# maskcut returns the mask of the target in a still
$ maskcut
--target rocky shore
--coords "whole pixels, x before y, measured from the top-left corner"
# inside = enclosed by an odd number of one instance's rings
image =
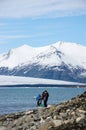
[[[83,93],[83,94],[76,96],[78,97],[73,98],[70,100],[56,105],[50,106],[46,108],[38,108],[38,110],[34,110],[17,113],[16,113],[5,115],[0,116],[0,130],[86,130],[86,92]]]

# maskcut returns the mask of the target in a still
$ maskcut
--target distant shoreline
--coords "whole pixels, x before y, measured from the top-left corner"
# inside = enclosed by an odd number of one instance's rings
[[[83,87],[86,88],[86,85],[77,85],[79,84],[75,85],[68,85],[70,84],[66,85],[68,84],[65,85],[61,84],[59,85],[55,84],[57,85],[49,84],[15,84],[13,85],[0,85],[0,87],[70,87],[68,88],[72,87],[79,88]]]

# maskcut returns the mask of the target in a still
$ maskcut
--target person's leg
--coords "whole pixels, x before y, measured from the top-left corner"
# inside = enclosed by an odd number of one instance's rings
[[[39,106],[39,99],[37,102],[37,106]]]
[[[44,107],[47,107],[47,100],[44,100]]]

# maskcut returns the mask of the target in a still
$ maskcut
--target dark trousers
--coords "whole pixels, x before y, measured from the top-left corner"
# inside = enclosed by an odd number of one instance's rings
[[[37,102],[37,106],[40,106],[42,102],[42,100],[40,98]]]
[[[44,100],[44,107],[47,107],[47,100]]]

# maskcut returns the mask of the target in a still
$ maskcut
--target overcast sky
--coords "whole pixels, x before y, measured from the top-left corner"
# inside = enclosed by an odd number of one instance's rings
[[[81,44],[86,46],[86,0],[0,0],[0,53],[5,52],[12,48],[18,47],[24,44],[27,44],[31,46],[36,47],[42,46],[49,45],[58,41],[73,42]]]

